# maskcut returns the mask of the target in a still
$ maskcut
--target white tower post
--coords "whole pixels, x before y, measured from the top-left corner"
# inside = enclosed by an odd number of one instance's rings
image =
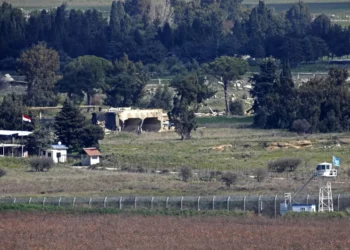
[[[331,182],[327,181],[326,186],[321,186],[319,192],[319,206],[318,211],[321,212],[333,212],[333,203],[331,186]]]

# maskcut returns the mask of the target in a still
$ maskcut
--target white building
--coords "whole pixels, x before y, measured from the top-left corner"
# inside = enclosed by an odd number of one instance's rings
[[[94,148],[83,148],[85,154],[82,155],[82,165],[85,166],[89,166],[94,165],[100,163],[100,158],[101,154],[98,149]]]
[[[51,145],[50,148],[45,151],[43,151],[42,156],[50,158],[52,158],[53,162],[56,163],[63,163],[67,161],[67,151],[68,147],[67,147],[59,142],[59,143],[55,145]]]

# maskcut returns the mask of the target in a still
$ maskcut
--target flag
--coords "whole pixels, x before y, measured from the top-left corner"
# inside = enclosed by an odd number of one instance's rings
[[[28,116],[22,115],[22,121],[29,122],[31,122],[31,118]]]
[[[333,161],[332,161],[334,166],[339,167],[340,167],[340,158],[338,158],[334,156],[333,157]]]

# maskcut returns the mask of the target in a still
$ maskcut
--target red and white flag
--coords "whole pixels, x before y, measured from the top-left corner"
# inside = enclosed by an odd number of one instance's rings
[[[31,118],[28,116],[22,115],[22,121],[29,122],[31,122]]]

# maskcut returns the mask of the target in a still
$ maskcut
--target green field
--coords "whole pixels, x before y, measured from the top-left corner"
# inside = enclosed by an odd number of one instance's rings
[[[333,186],[334,192],[350,192],[349,181],[346,171],[350,163],[350,156],[348,152],[350,148],[350,134],[324,134],[300,136],[291,132],[279,130],[258,130],[250,128],[227,128],[227,123],[247,124],[252,118],[240,118],[208,117],[199,119],[200,125],[212,125],[212,127],[201,128],[194,132],[192,140],[182,141],[175,132],[145,133],[138,135],[131,133],[120,133],[107,135],[100,145],[103,156],[100,170],[94,170],[72,167],[78,160],[56,166],[48,172],[28,172],[29,161],[20,159],[0,158],[0,168],[7,170],[7,175],[0,179],[1,197],[75,196],[77,197],[131,195],[152,195],[157,196],[190,195],[265,194],[281,194],[293,191],[302,185],[314,170],[317,163],[325,161],[331,161],[333,154],[341,158],[342,164],[337,181]],[[302,159],[302,163],[295,173],[273,174],[263,182],[257,182],[253,177],[257,168],[267,168],[267,163],[272,160],[286,157],[296,157]],[[308,140],[312,141],[312,146],[300,149],[292,148],[270,150],[264,146],[272,142],[290,142],[298,140]],[[218,171],[231,171],[237,174],[237,182],[230,188],[226,187],[220,180],[220,175]],[[193,178],[187,182],[182,181],[177,172],[184,166],[190,166],[194,172]],[[313,182],[307,192],[317,193],[318,182]],[[341,147],[336,146],[339,142]]]

